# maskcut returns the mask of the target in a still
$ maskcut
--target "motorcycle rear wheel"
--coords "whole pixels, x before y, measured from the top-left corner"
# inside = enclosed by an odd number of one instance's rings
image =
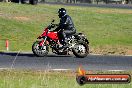
[[[79,43],[75,44],[74,48],[72,50],[73,54],[77,57],[79,58],[83,58],[87,56],[89,53],[89,47],[87,43],[85,42],[77,42]]]
[[[41,41],[37,41],[33,43],[32,48],[32,52],[33,52],[35,56],[42,57],[47,56],[47,55],[49,51],[49,49],[47,45],[39,46],[39,42]]]

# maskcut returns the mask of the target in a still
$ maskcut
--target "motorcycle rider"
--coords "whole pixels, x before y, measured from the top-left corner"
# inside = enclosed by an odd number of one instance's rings
[[[67,12],[65,8],[61,8],[58,10],[58,14],[60,15],[58,15],[60,19],[60,21],[59,26],[54,30],[58,31],[58,33],[60,37],[62,43],[65,49],[66,48],[68,47],[67,43],[68,45],[67,40],[67,36],[71,35],[76,33],[76,28],[75,30],[74,24],[70,16],[66,14],[68,13]]]

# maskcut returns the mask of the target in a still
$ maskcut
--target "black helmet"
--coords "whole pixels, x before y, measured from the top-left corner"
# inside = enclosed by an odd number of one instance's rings
[[[59,18],[60,18],[66,15],[66,9],[65,8],[60,8],[62,9],[59,9],[58,13],[59,15],[58,14]]]

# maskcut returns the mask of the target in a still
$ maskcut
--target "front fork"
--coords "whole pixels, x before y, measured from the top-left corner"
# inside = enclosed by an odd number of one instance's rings
[[[47,40],[47,36],[43,39],[45,40],[42,40],[39,44],[39,46],[43,46],[43,45],[46,41]]]

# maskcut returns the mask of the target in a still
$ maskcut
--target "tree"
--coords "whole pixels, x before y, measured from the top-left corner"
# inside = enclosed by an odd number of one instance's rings
[[[72,2],[76,3],[76,0],[67,0],[66,3],[72,3]]]
[[[73,0],[75,4],[77,1],[77,0]]]
[[[41,2],[45,2],[45,0],[41,0]]]

